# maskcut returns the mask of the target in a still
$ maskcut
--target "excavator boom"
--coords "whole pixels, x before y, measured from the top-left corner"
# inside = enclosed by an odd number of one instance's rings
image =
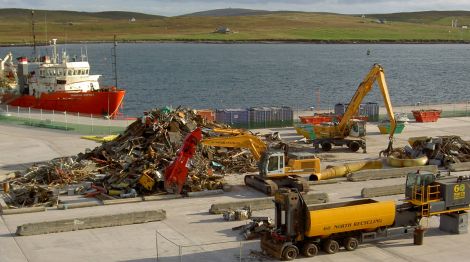
[[[248,148],[251,152],[254,158],[258,161],[260,160],[262,155],[267,149],[266,144],[259,138],[257,136],[246,133],[243,133],[236,136],[218,137],[210,138],[202,140],[201,143],[208,146],[214,146],[232,148]]]

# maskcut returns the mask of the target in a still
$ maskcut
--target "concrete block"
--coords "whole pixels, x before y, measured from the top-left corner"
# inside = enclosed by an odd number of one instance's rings
[[[395,168],[385,169],[365,170],[354,172],[348,176],[348,180],[356,182],[357,181],[376,180],[381,179],[396,178],[405,176],[409,173],[419,171],[417,170],[423,171],[427,171],[437,173],[439,168],[435,165],[427,165],[425,166],[407,167]]]
[[[88,201],[88,202],[73,203],[67,204],[68,203],[60,204],[56,208],[62,210],[78,208],[91,207],[95,206],[99,206],[100,204],[97,202]]]
[[[108,215],[89,217],[67,219],[34,223],[30,223],[19,226],[17,228],[16,234],[20,236],[25,236],[72,231],[97,228],[127,225],[157,221],[160,221],[166,218],[166,210],[150,210],[148,211],[142,211],[125,213]]]
[[[453,172],[466,171],[470,171],[470,162],[460,162],[462,163],[457,163],[449,164],[449,170]]]
[[[238,201],[229,202],[211,205],[209,212],[213,214],[221,214],[225,211],[230,209],[234,210],[243,208],[244,207],[250,206],[252,211],[270,209],[274,208],[273,197],[266,197],[264,198],[256,199],[252,200]],[[328,201],[328,195],[325,193],[314,193],[308,194],[303,196],[308,206],[309,205],[329,202]]]
[[[162,200],[175,199],[182,198],[182,196],[178,194],[169,194],[165,195],[157,195],[147,196],[143,196],[143,200],[146,201],[157,201]]]
[[[369,198],[374,197],[391,195],[404,194],[405,192],[405,186],[404,184],[400,184],[398,185],[394,185],[377,187],[363,188],[361,192],[361,196],[365,198]]]
[[[46,207],[27,207],[29,208],[8,209],[2,210],[2,215],[7,215],[20,214],[27,213],[42,212],[46,210]]]
[[[469,213],[465,212],[463,213],[457,214],[459,213],[441,214],[440,217],[440,224],[439,229],[442,231],[451,233],[456,234],[463,234],[468,232],[468,214]]]
[[[111,205],[116,204],[131,203],[140,202],[144,200],[140,197],[136,197],[134,198],[127,198],[119,199],[105,200],[101,201],[103,202],[103,205]]]
[[[212,195],[223,194],[224,192],[224,190],[220,189],[216,190],[210,190],[195,192],[189,192],[187,193],[188,197],[199,197]]]

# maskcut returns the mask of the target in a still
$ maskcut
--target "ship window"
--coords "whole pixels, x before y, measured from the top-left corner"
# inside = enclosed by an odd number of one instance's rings
[[[70,76],[73,75],[73,71],[72,70],[68,70],[67,76],[68,75]]]
[[[62,69],[58,69],[58,75],[61,76],[63,75],[63,70]]]
[[[88,75],[89,74],[89,70],[88,69],[84,72],[87,72],[84,74]]]
[[[40,70],[40,77],[44,77],[45,75],[45,74],[44,70]]]

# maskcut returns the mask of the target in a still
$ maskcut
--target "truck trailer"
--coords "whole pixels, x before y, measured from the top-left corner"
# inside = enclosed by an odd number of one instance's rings
[[[441,219],[441,223],[447,223],[458,224],[461,216],[465,215],[470,203],[470,194],[466,193],[470,190],[470,179],[466,177],[449,177],[441,179],[437,173],[408,173],[405,192],[406,200],[403,204],[397,204],[393,201],[377,201],[370,199],[366,199],[335,203],[307,206],[301,194],[294,189],[283,189],[276,192],[274,200],[275,206],[275,229],[264,234],[261,239],[261,249],[268,254],[276,258],[286,260],[293,260],[300,254],[309,257],[315,256],[320,249],[330,254],[338,252],[342,246],[347,251],[355,250],[361,243],[376,241],[417,233],[424,234],[419,222],[422,218],[437,215],[448,215],[445,220]]]

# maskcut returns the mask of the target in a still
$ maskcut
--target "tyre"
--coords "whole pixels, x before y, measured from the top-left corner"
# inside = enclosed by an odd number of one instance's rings
[[[318,254],[318,248],[316,244],[312,243],[305,243],[302,248],[302,254],[307,257],[312,257]]]
[[[332,148],[332,144],[328,142],[325,142],[321,144],[322,150],[326,152],[331,150]]]
[[[338,242],[332,239],[327,239],[323,244],[323,249],[326,253],[331,254],[333,254],[339,251],[339,246]]]
[[[294,260],[298,255],[299,253],[299,251],[297,247],[293,245],[290,245],[285,248],[282,254],[282,256],[283,260],[288,261]]]
[[[355,238],[353,237],[349,237],[344,240],[344,246],[347,251],[351,251],[355,250],[358,246],[359,245],[359,241]]]
[[[354,141],[350,143],[349,144],[348,146],[352,152],[357,152],[359,150],[360,146],[360,144],[358,142]]]

